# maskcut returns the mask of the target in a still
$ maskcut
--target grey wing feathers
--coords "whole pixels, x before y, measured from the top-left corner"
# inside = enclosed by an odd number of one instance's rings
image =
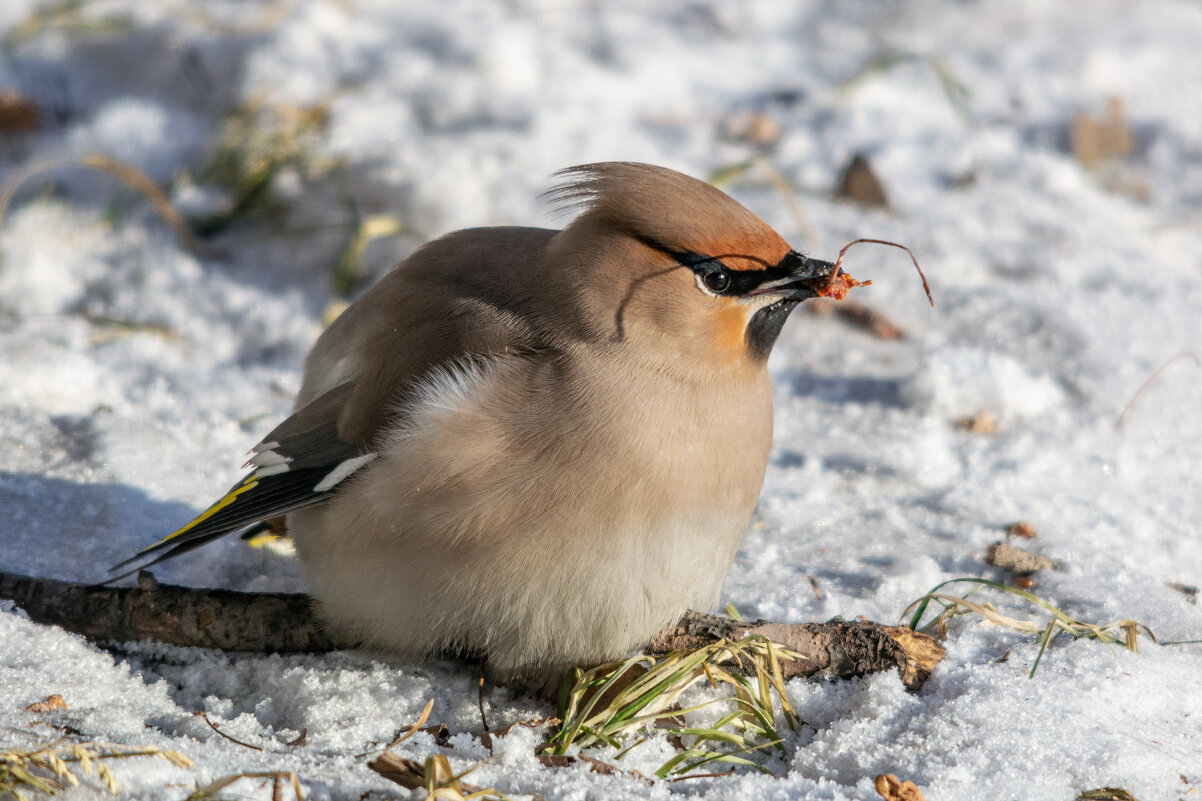
[[[254,450],[248,465],[256,468],[232,487],[224,496],[183,527],[112,568],[114,572],[155,553],[159,556],[139,567],[148,566],[181,554],[257,522],[323,501],[331,495],[336,485],[376,456],[357,445],[345,442],[338,436],[337,415],[350,391],[350,384],[345,384],[323,395],[291,416],[267,436]]]

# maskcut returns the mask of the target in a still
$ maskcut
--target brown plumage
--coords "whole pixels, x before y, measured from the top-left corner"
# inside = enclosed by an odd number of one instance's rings
[[[205,515],[151,549],[179,553],[254,520],[285,512],[310,589],[330,625],[374,645],[415,658],[448,651],[484,655],[497,676],[545,677],[564,667],[612,658],[644,642],[688,608],[712,606],[760,492],[771,443],[772,405],[766,357],[788,313],[830,275],[831,265],[797,255],[772,229],[721,191],[685,175],[645,164],[611,163],[570,168],[552,197],[583,209],[566,229],[482,228],[451,233],[420,248],[345,311],[321,336],[307,359],[295,414],[257,445],[254,472]]]

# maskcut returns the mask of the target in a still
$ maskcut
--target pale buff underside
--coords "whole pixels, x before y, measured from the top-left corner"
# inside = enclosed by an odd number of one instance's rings
[[[683,386],[672,381],[646,381],[647,391],[632,396],[630,365],[577,357],[569,370],[519,358],[496,358],[436,372],[405,407],[404,423],[389,432],[379,457],[352,477],[328,503],[292,514],[289,524],[311,589],[328,624],[371,645],[416,659],[451,649],[485,654],[495,675],[545,678],[563,667],[612,659],[640,645],[688,608],[711,609],[748,522],[762,482],[771,436],[771,394],[767,374],[750,386]],[[723,420],[732,408],[748,412]]]

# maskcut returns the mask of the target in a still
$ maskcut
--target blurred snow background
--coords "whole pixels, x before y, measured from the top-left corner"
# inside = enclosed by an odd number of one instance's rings
[[[938,306],[929,310],[904,253],[861,246],[848,255],[848,268],[874,285],[851,295],[905,330],[905,339],[882,340],[831,315],[796,313],[776,351],[777,445],[759,510],[724,592],[744,614],[792,621],[864,616],[890,623],[937,582],[962,576],[1009,577],[980,560],[1010,522],[1029,520],[1039,536],[1027,545],[1065,564],[1036,578],[1035,591],[1085,621],[1140,620],[1166,641],[1202,638],[1202,612],[1180,587],[1202,584],[1202,371],[1187,357],[1173,363],[1116,428],[1115,421],[1145,380],[1177,353],[1202,350],[1202,7],[1192,2],[665,2],[661,3],[228,0],[10,0],[0,5],[0,175],[6,202],[0,232],[0,570],[84,581],[189,518],[236,479],[245,450],[287,413],[301,360],[332,303],[357,291],[425,239],[464,225],[559,225],[538,197],[556,168],[596,160],[644,160],[723,181],[723,186],[805,251],[828,259],[854,237],[888,238],[912,246],[930,277]],[[789,688],[807,725],[765,775],[654,784],[535,764],[536,734],[516,729],[470,781],[549,798],[871,799],[877,772],[917,781],[930,799],[1071,799],[1088,787],[1122,786],[1142,800],[1186,798],[1202,789],[1202,646],[1142,646],[1138,655],[1091,642],[1056,642],[1031,680],[1032,639],[966,618],[951,624],[947,657],[921,692],[907,694],[893,676]],[[460,733],[478,729],[472,668],[384,663],[362,655],[247,657],[151,646],[103,648],[27,620],[8,603],[0,617],[0,749],[77,736],[178,749],[197,762],[186,771],[152,759],[113,763],[126,797],[177,799],[221,774],[295,769],[312,798],[403,796],[354,756],[388,741],[434,699],[433,719]],[[300,588],[291,563],[229,540],[155,571],[162,580],[254,590]],[[164,222],[147,196],[102,167],[117,160],[149,177],[200,235],[193,244]],[[842,170],[857,152],[866,157],[889,202],[872,208],[836,196]],[[487,694],[494,726],[548,713],[537,701],[497,688]],[[488,754],[465,734],[443,750],[421,734],[397,750],[415,758],[446,752],[461,767]],[[663,760],[665,743],[652,741],[622,763],[649,772]],[[37,715],[25,705],[61,692],[69,711]],[[199,709],[261,753],[223,739],[192,714]],[[993,433],[973,433],[958,422],[990,413]],[[269,798],[270,787],[236,784],[239,797]]]

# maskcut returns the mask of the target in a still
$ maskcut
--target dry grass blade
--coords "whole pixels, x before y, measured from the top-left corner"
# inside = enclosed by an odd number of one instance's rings
[[[1050,602],[1028,591],[998,582],[968,576],[941,583],[907,607],[902,616],[910,615],[909,626],[913,631],[946,633],[946,622],[956,616],[973,613],[992,623],[1026,634],[1034,635],[1040,648],[1029,674],[1032,678],[1046,649],[1055,638],[1064,632],[1074,639],[1094,639],[1107,644],[1121,645],[1133,652],[1137,652],[1137,636],[1141,631],[1156,643],[1156,637],[1146,625],[1133,620],[1122,620],[1111,624],[1101,625],[1074,619]],[[1035,620],[1012,617],[1001,613],[993,604],[972,601],[968,598],[978,591],[991,588],[1019,598],[1050,613],[1052,618],[1045,624]],[[955,583],[975,584],[974,589],[962,596],[939,592],[942,588]],[[933,602],[943,610],[923,626],[922,622]]]
[[[73,166],[107,173],[116,177],[148,199],[161,219],[173,229],[182,244],[191,252],[198,253],[201,249],[190,227],[167,197],[144,172],[129,164],[98,153],[84,155],[79,160],[52,160],[35,162],[15,172],[6,182],[0,192],[0,225],[15,194],[25,182],[35,175],[62,167]]]
[[[1191,351],[1186,351],[1177,354],[1169,359],[1159,367],[1147,378],[1121,412],[1114,424],[1115,430],[1122,430],[1127,418],[1143,396],[1163,375],[1171,365],[1183,359],[1191,359],[1197,366],[1202,367],[1202,361],[1197,354]]]
[[[786,204],[798,225],[804,239],[808,242],[817,242],[819,238],[818,232],[805,213],[792,186],[779,171],[774,168],[764,159],[755,159],[755,166],[763,173]]]
[[[29,14],[21,21],[11,27],[1,40],[5,48],[14,48],[48,31],[57,31],[74,38],[111,34],[132,29],[136,23],[133,15],[117,7],[101,3],[86,3],[81,0],[56,0]]]
[[[169,199],[145,173],[133,166],[119,160],[97,153],[91,153],[83,156],[78,162],[80,166],[108,173],[118,178],[144,196],[150,201],[156,212],[176,233],[181,242],[189,251],[196,252],[200,249],[190,228]]]
[[[87,313],[81,313],[80,317],[93,325],[94,329],[89,338],[90,344],[100,344],[121,339],[138,334],[150,334],[171,342],[185,342],[185,337],[167,325],[162,324]]]
[[[276,206],[272,191],[277,177],[286,170],[293,170],[305,179],[323,178],[336,168],[339,162],[320,156],[318,144],[328,124],[329,112],[328,103],[301,105],[268,101],[260,97],[248,100],[227,116],[223,123],[219,143],[201,174],[203,180],[217,184],[229,192],[232,199],[229,208],[196,222],[196,230],[203,236],[216,235],[238,221]]]
[[[215,798],[220,791],[242,779],[289,779],[293,790],[295,801],[305,801],[305,796],[300,785],[299,779],[296,773],[289,771],[270,771],[266,772],[250,772],[233,774],[222,777],[195,791],[186,797],[185,801],[210,801]]]
[[[105,785],[109,792],[115,795],[119,788],[113,773],[104,761],[108,760],[144,756],[155,756],[165,759],[174,765],[185,768],[193,765],[189,759],[176,751],[147,747],[135,747],[106,743],[65,744],[60,741],[31,749],[0,752],[0,797],[7,793],[21,799],[21,789],[27,789],[52,795],[62,791],[69,786],[78,786],[81,782],[68,763],[77,762],[85,775],[96,775]]]
[[[552,754],[564,754],[573,744],[581,749],[604,743],[616,749],[648,726],[667,723],[666,733],[686,743],[686,748],[655,771],[660,778],[688,773],[714,761],[758,767],[747,755],[780,746],[780,720],[795,730],[801,721],[787,699],[780,664],[781,657],[792,659],[798,656],[759,635],[751,635],[736,642],[722,640],[692,651],[675,651],[659,656],[639,655],[584,671],[576,670],[565,679],[558,713],[564,723],[543,747]],[[677,704],[686,691],[704,682],[715,688],[726,684],[733,696],[714,698],[684,709]],[[691,727],[676,723],[684,716],[715,704],[729,706],[731,710],[709,726]],[[615,756],[619,760],[632,745]]]
[[[215,732],[224,738],[238,745],[258,751],[263,751],[263,748],[237,739],[220,729],[207,715],[204,711],[196,711],[195,715],[202,718],[207,725]]]
[[[369,754],[387,751],[411,738],[423,728],[428,720],[433,708],[434,703],[434,699],[430,699],[419,716],[418,720],[408,729],[391,742],[381,748],[370,750],[362,753],[356,754],[356,758],[361,758]]]
[[[940,60],[926,55],[906,52],[885,52],[874,56],[852,75],[841,83],[840,88],[841,92],[850,92],[868,80],[891,70],[901,64],[916,62],[926,64],[933,72],[940,84],[942,90],[949,103],[961,117],[967,118],[971,93],[967,86]]]
[[[420,714],[418,719],[406,732],[383,748],[383,750],[388,750],[404,742],[409,739],[422,729],[428,720],[433,708],[434,700],[430,699],[425,706]]]
[[[783,200],[796,221],[804,240],[812,246],[819,243],[820,237],[817,230],[809,220],[801,205],[796,192],[787,179],[764,158],[758,156],[739,162],[720,167],[708,176],[707,181],[712,184],[721,188],[753,169],[759,170]]]

